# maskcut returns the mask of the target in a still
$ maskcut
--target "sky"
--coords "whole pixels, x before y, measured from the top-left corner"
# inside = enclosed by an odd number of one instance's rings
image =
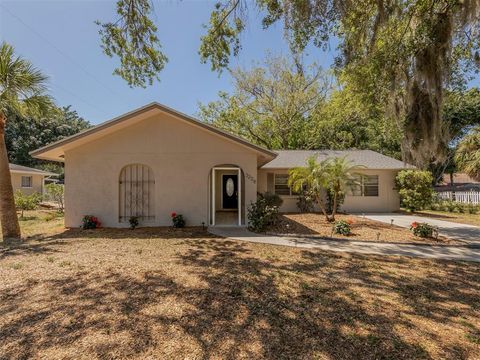
[[[50,92],[60,106],[71,105],[80,115],[93,124],[98,124],[154,101],[158,102],[193,116],[198,112],[198,104],[217,100],[219,91],[232,91],[231,76],[226,72],[220,75],[211,71],[209,64],[201,64],[198,52],[201,36],[206,32],[202,25],[207,23],[215,3],[211,1],[189,0],[154,1],[156,23],[160,40],[169,61],[160,74],[161,81],[146,89],[129,87],[123,79],[112,74],[117,62],[102,53],[98,32],[98,26],[94,24],[94,20],[109,21],[116,19],[115,1],[67,1],[14,1],[0,0],[0,39],[6,41],[15,47],[16,53],[28,59],[48,76]],[[262,30],[260,23],[261,18],[252,6],[248,26],[242,38],[243,49],[237,58],[232,59],[232,66],[250,67],[254,62],[262,61],[267,53],[288,55],[288,47],[283,37],[283,30],[280,24],[268,30]],[[327,69],[331,64],[336,51],[333,46],[325,52],[310,47],[305,56],[306,64],[315,61]]]

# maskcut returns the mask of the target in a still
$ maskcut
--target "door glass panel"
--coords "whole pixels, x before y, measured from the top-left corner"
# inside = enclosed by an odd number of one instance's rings
[[[226,184],[226,192],[229,197],[233,196],[234,192],[234,182],[232,178],[228,178]]]

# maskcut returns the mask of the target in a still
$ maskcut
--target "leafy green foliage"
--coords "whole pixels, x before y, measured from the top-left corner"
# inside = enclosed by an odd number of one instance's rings
[[[186,223],[184,218],[183,215],[173,212],[171,215],[173,226],[173,227],[178,228],[184,228]]]
[[[16,164],[32,167],[41,167],[57,173],[64,170],[57,164],[54,166],[46,164],[52,164],[41,160],[33,159],[28,152],[75,134],[91,126],[89,122],[78,116],[77,112],[73,110],[68,106],[60,109],[51,116],[47,117],[25,117],[14,114],[10,116],[6,127],[5,140],[7,145],[9,161]]]
[[[269,204],[269,201],[263,196],[259,196],[256,201],[257,202],[252,202],[248,208],[248,212],[247,216],[249,224],[249,229],[256,232],[261,232],[265,231],[268,227],[273,225],[276,223],[278,215],[278,206],[273,205]]]
[[[455,160],[459,168],[468,175],[474,179],[480,180],[480,127],[477,127],[468,135],[462,140],[458,146],[457,151],[455,156]]]
[[[4,239],[15,238],[20,238],[21,234],[16,214],[14,194],[10,179],[7,150],[5,140],[5,130],[10,114],[19,114],[23,116],[30,116],[39,117],[51,115],[57,111],[52,100],[46,93],[46,84],[47,78],[27,60],[15,55],[13,47],[3,41],[0,46],[0,170],[0,220],[2,228],[2,235]]]
[[[231,14],[236,12],[239,1],[232,3],[223,4],[219,3],[215,3],[215,10],[211,13],[209,25],[207,28],[207,34],[201,37],[201,45],[199,51],[201,58],[201,62],[205,63],[210,60],[212,70],[221,72],[228,64],[230,55],[237,56],[241,48],[240,43],[239,35],[244,29],[244,22],[239,16],[235,16],[233,20],[228,20]]]
[[[270,149],[295,149],[308,148],[312,146],[310,133],[315,126],[314,119],[311,115],[315,109],[323,103],[331,87],[329,76],[322,71],[320,67],[313,65],[299,71],[296,65],[282,57],[274,57],[268,56],[262,66],[254,66],[251,70],[235,69],[231,72],[234,82],[234,94],[219,93],[220,100],[204,105],[200,105],[200,119]]]
[[[136,216],[131,216],[129,219],[130,229],[133,230],[139,226],[139,218]]]
[[[64,186],[59,184],[54,183],[50,183],[45,185],[46,196],[51,200],[57,203],[59,210],[63,212],[64,208]]]
[[[84,230],[91,229],[101,228],[101,223],[98,218],[92,215],[85,215],[82,219],[82,227]]]
[[[99,34],[101,36],[102,48],[105,54],[110,57],[117,56],[120,60],[120,66],[114,70],[114,74],[120,76],[127,82],[130,87],[146,87],[147,84],[152,85],[155,79],[160,80],[158,74],[164,67],[168,59],[161,50],[161,45],[156,33],[158,28],[150,18],[152,11],[152,4],[150,0],[118,0],[116,4],[116,10],[119,17],[115,22],[102,23],[96,20],[96,24],[100,26]]]
[[[332,36],[339,40],[340,53],[336,60],[337,72],[342,76],[346,75],[348,84],[370,104],[377,104],[387,110],[405,132],[403,147],[404,156],[420,165],[442,157],[441,149],[447,141],[444,123],[441,114],[444,90],[449,85],[458,87],[464,84],[480,61],[479,51],[480,47],[480,0],[457,1],[445,0],[386,1],[356,1],[308,0],[304,1],[288,0],[256,0],[256,7],[263,18],[262,23],[265,28],[282,21],[286,36],[294,53],[302,52],[310,42],[319,47],[327,47]],[[231,35],[230,42],[221,41],[222,34],[208,29],[207,36],[201,40],[209,45],[204,47],[201,58],[210,60],[214,69],[228,66],[232,43],[237,47],[242,27]],[[209,25],[215,27],[229,26],[239,19],[245,18],[245,13],[236,9],[246,9],[247,0],[222,0],[214,11],[221,20]],[[223,16],[218,15],[221,9],[229,9]]]
[[[414,211],[424,209],[432,203],[434,192],[432,186],[433,177],[429,171],[411,170],[403,170],[398,173],[395,181],[398,188],[402,206],[410,211]]]
[[[333,226],[333,232],[336,234],[340,234],[342,235],[347,236],[351,234],[351,227],[349,223],[347,221],[343,220],[338,220],[340,221],[336,221]]]
[[[436,199],[438,200],[433,201],[430,207],[431,210],[438,211],[457,213],[461,213],[476,214],[480,212],[480,205],[470,204],[458,202],[450,200],[440,200]]]
[[[421,223],[413,222],[410,227],[410,229],[415,236],[418,236],[424,238],[431,238],[433,235],[435,228],[432,226],[427,223]]]
[[[300,193],[307,190],[309,194],[319,206],[328,221],[334,221],[339,203],[349,187],[353,177],[353,173],[356,167],[344,158],[331,158],[318,162],[314,155],[308,159],[305,167],[298,167],[290,170],[288,183],[292,190]],[[330,206],[325,202],[327,192],[329,192],[331,197],[331,204]]]
[[[21,212],[21,218],[24,218],[24,211],[33,210],[37,209],[42,199],[41,195],[37,193],[33,193],[29,195],[23,193],[19,190],[17,190],[14,195],[15,197],[15,204],[17,209],[22,211]]]
[[[301,213],[306,213],[312,212],[314,211],[315,201],[315,194],[311,191],[305,189],[298,195],[298,200],[296,204]]]
[[[278,208],[283,204],[283,199],[278,195],[273,193],[267,192],[266,193],[257,195],[262,198],[263,198],[268,206],[274,206]]]

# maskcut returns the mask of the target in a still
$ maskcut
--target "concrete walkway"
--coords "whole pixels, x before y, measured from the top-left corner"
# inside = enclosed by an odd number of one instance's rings
[[[356,241],[334,240],[330,240],[304,237],[300,238],[275,236],[265,236],[253,233],[244,228],[234,227],[209,227],[209,232],[215,235],[236,240],[251,242],[311,249],[317,249],[340,252],[367,254],[385,255],[408,256],[435,259],[456,260],[480,262],[480,247],[458,246],[442,246],[395,244]]]
[[[480,227],[446,221],[435,218],[403,214],[389,213],[391,214],[366,214],[365,218],[390,224],[393,218],[393,224],[402,227],[409,228],[412,222],[423,222],[438,227],[439,234],[446,237],[462,241],[469,245],[476,245],[480,246]]]

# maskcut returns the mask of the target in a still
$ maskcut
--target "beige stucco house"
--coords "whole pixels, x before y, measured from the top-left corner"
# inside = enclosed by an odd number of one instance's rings
[[[26,195],[30,195],[36,193],[43,194],[44,191],[45,179],[53,176],[57,176],[57,174],[37,169],[9,163],[9,167],[11,175],[12,184],[14,192],[19,190]]]
[[[286,177],[289,169],[295,166],[303,166],[307,158],[313,154],[319,157],[344,156],[362,167],[359,171],[359,185],[347,196],[343,207],[344,211],[367,212],[385,212],[399,209],[399,197],[394,185],[395,174],[406,166],[401,162],[369,150],[340,152],[326,151],[272,151],[258,146],[160,104],[153,103],[95,127],[32,152],[35,158],[65,162],[65,222],[67,227],[79,226],[84,215],[95,215],[107,227],[127,227],[130,216],[139,216],[142,225],[147,226],[171,225],[171,212],[183,214],[188,225],[245,225],[248,205],[256,200],[257,193],[269,191],[278,193],[285,201],[280,211],[297,211],[296,198],[286,184]]]

